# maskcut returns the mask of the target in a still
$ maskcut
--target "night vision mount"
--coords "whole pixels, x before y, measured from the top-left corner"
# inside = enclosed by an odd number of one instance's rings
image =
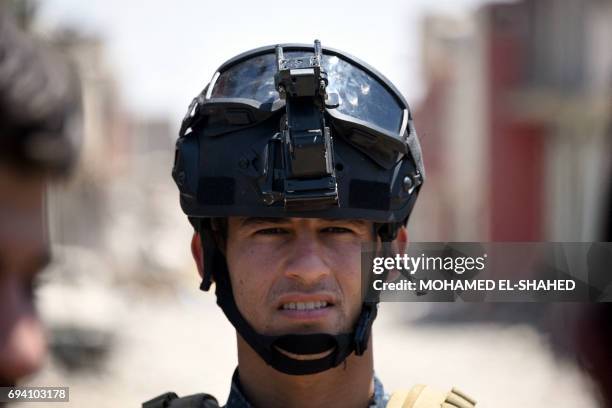
[[[328,83],[327,74],[321,69],[322,51],[320,40],[314,40],[314,56],[289,58],[285,57],[282,46],[275,47],[278,72],[274,75],[275,87],[281,99],[285,100],[286,112],[281,121],[280,132],[273,137],[268,145],[264,160],[264,183],[262,190],[265,204],[271,205],[284,199],[285,208],[293,210],[314,210],[339,205],[333,150],[333,141],[329,126],[326,125],[324,113],[325,107],[332,108],[337,106],[337,95],[333,94],[327,95],[326,88]],[[280,170],[282,175],[283,191],[278,191],[279,183]]]

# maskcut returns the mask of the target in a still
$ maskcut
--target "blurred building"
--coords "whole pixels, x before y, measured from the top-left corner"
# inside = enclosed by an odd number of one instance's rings
[[[487,146],[485,117],[487,110],[484,91],[485,62],[484,41],[477,19],[473,17],[428,16],[423,20],[423,32],[422,59],[424,76],[429,89],[424,100],[415,112],[416,124],[423,148],[427,179],[411,223],[411,231],[415,239],[423,241],[477,241],[486,239],[488,228],[488,205],[485,186],[489,183]]]
[[[52,239],[55,244],[83,246],[92,249],[99,249],[103,245],[107,214],[108,196],[107,184],[113,179],[121,176],[125,171],[130,140],[129,125],[129,118],[122,108],[121,100],[113,70],[108,61],[103,40],[93,35],[86,35],[73,30],[63,29],[52,34],[52,40],[56,46],[69,56],[75,64],[81,82],[83,105],[83,139],[79,164],[72,179],[69,184],[53,186],[49,194],[51,230]]]
[[[149,117],[133,120],[131,127],[131,134],[130,157],[129,170],[139,174],[142,182],[167,184],[168,185],[172,184],[170,176],[174,157],[175,129],[169,119],[165,117]]]
[[[608,45],[612,34],[612,2],[603,0],[576,1],[566,0],[526,0],[516,3],[489,4],[472,16],[464,17],[430,16],[424,23],[424,64],[429,92],[415,115],[422,138],[429,178],[419,210],[422,223],[414,223],[420,239],[518,241],[524,240],[575,241],[594,241],[600,239],[608,210],[604,205],[610,184],[612,153],[612,48]]]
[[[148,288],[161,287],[172,290],[180,280],[176,274],[190,261],[188,247],[190,227],[178,209],[177,190],[170,176],[174,154],[175,129],[169,119],[163,115],[156,116],[136,115],[125,108],[120,87],[115,74],[122,61],[112,61],[103,37],[70,29],[59,29],[47,34],[56,46],[67,54],[75,63],[81,82],[83,101],[83,142],[79,165],[69,183],[52,185],[48,197],[51,240],[56,249],[56,258],[82,258],[91,264],[98,264],[98,268],[88,267],[88,272],[106,274],[113,283],[121,287],[144,285]]]
[[[120,89],[114,73],[115,67],[109,57],[103,40],[93,35],[86,35],[69,30],[63,30],[54,34],[55,43],[76,61],[81,80],[84,112],[84,140],[79,167],[70,185],[55,186],[50,197],[51,206],[52,238],[55,245],[71,246],[85,248],[109,266],[107,272],[123,284],[134,283],[150,284],[161,281],[168,287],[176,278],[176,270],[183,266],[189,254],[184,239],[170,239],[177,236],[184,238],[189,231],[188,224],[177,209],[177,192],[170,176],[174,154],[174,130],[168,118],[163,116],[151,117],[134,115],[124,108]]]
[[[95,35],[82,33],[69,29],[62,29],[53,34],[54,43],[70,56],[77,66],[82,88],[84,115],[84,137],[81,155],[81,164],[78,175],[82,176],[86,174],[100,182],[108,181],[118,174],[124,172],[128,158],[131,143],[130,125],[131,117],[123,106],[121,94],[115,73],[116,67],[110,62],[105,43],[103,39]]]

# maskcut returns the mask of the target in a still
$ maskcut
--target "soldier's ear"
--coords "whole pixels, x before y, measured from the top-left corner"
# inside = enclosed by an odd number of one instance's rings
[[[202,244],[199,233],[196,231],[193,235],[191,242],[191,251],[198,270],[199,275],[203,280],[204,274],[204,255],[203,251]]]

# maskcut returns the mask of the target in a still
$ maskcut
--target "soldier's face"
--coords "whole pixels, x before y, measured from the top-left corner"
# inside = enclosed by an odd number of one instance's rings
[[[49,255],[44,225],[44,178],[40,176],[24,176],[9,168],[0,165],[0,386],[15,384],[18,379],[35,371],[41,364],[45,351],[45,344],[42,329],[33,305],[33,283],[37,274],[48,261]]]
[[[361,243],[372,240],[372,223],[361,221],[288,218],[280,219],[235,217],[228,220],[226,255],[234,296],[239,310],[257,332],[267,335],[350,332],[361,309],[361,280],[360,261]]]

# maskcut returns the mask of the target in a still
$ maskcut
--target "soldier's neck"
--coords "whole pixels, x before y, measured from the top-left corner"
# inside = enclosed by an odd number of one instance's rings
[[[373,376],[373,363],[371,342],[365,354],[358,357],[353,354],[337,367],[317,374],[296,376],[283,374],[269,366],[238,335],[238,367],[240,382],[246,397],[255,408],[264,408],[291,407],[296,408],[309,407],[345,407],[366,408],[374,393]]]

